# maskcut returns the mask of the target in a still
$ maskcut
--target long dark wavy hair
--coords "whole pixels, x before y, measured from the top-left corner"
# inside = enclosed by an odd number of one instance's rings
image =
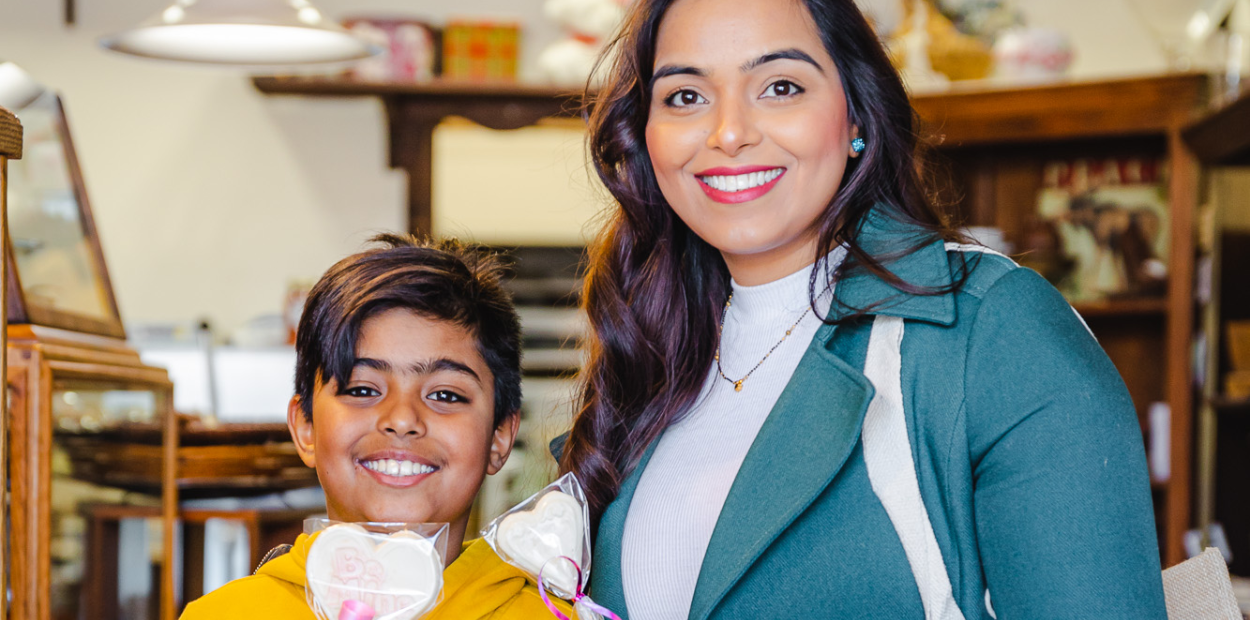
[[[656,40],[662,18],[675,0],[636,0],[621,31],[604,52],[606,82],[588,106],[590,155],[597,174],[619,204],[591,249],[583,300],[590,321],[589,360],[580,377],[580,408],[562,454],[561,469],[577,473],[586,493],[595,525],[650,443],[687,411],[701,390],[717,346],[718,313],[728,294],[730,276],[719,251],[694,234],[670,208],[658,185],[645,142]],[[923,289],[901,281],[885,264],[938,238],[958,238],[928,195],[920,172],[916,117],[900,78],[875,33],[852,0],[803,0],[841,77],[851,119],[868,145],[860,157],[849,160],[837,193],[820,218],[816,261],[841,244],[849,252],[834,277],[842,277],[851,269],[865,269],[907,293],[938,294],[950,291]],[[856,242],[857,231],[876,204],[884,205],[888,216],[925,232],[914,246],[888,256],[872,255]],[[815,272],[808,293],[814,292]]]

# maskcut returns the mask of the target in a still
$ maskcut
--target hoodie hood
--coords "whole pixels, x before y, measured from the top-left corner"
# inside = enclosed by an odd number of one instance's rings
[[[305,573],[306,560],[311,542],[316,537],[305,534],[301,534],[286,554],[276,557],[260,566],[256,571],[255,575],[266,575],[292,584],[300,588],[304,588],[306,584]]]

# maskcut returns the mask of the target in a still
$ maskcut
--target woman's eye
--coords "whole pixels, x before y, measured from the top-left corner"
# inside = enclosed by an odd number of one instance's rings
[[[787,80],[780,80],[769,85],[762,96],[769,97],[783,98],[793,96],[805,91],[796,84]]]
[[[462,395],[452,391],[446,390],[439,390],[429,394],[428,398],[435,401],[449,403],[469,403],[468,399]]]
[[[342,394],[356,398],[366,398],[379,396],[380,392],[377,390],[369,387],[361,386],[352,386],[354,387],[349,387],[341,392]]]
[[[666,97],[664,103],[670,107],[686,107],[695,105],[707,101],[696,92],[689,90],[680,90]]]

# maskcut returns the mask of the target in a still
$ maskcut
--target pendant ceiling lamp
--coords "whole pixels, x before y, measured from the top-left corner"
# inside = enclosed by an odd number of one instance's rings
[[[368,57],[381,51],[326,18],[306,0],[177,0],[159,14],[133,28],[102,39],[100,44],[111,50],[144,57],[213,64],[246,65],[283,65],[349,61]]]

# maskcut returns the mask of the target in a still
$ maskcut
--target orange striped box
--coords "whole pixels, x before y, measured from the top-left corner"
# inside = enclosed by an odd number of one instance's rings
[[[498,81],[512,82],[516,80],[519,53],[520,27],[518,23],[474,20],[452,20],[447,23],[443,33],[443,79],[481,82]]]

